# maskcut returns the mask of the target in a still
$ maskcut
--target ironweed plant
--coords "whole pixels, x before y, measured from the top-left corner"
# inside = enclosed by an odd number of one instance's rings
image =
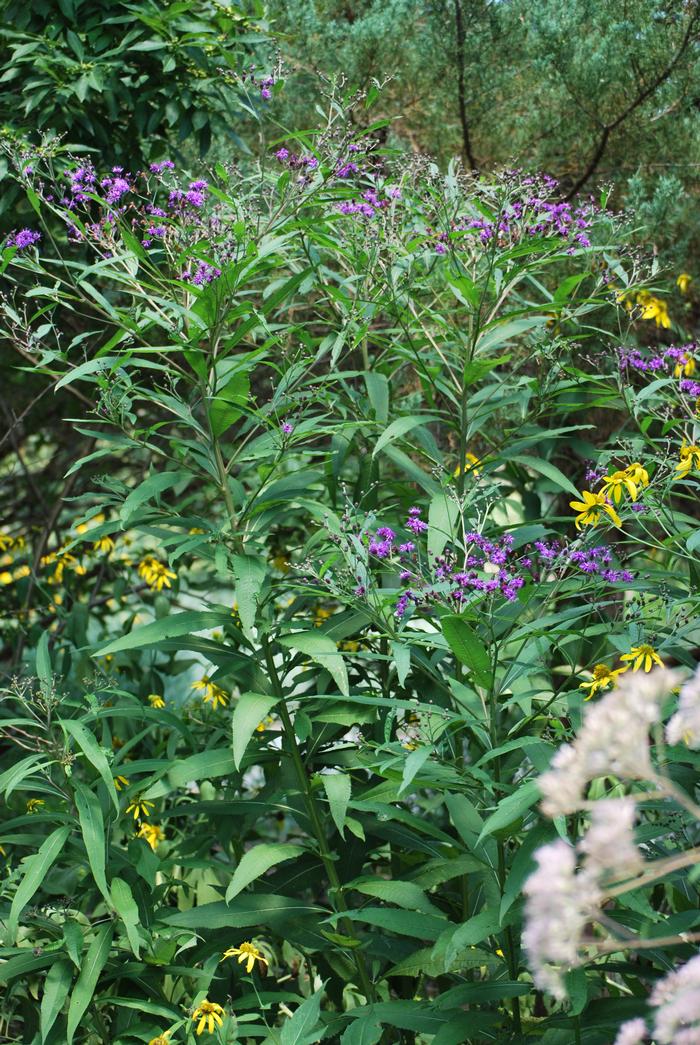
[[[104,169],[54,149],[15,157],[15,172],[37,219],[12,233],[3,248],[2,330],[20,365],[73,399],[74,461],[43,527],[11,522],[0,535],[7,673],[0,713],[2,743],[0,1037],[35,1045],[230,1042],[457,1045],[476,1042],[608,1043],[644,1040],[648,992],[657,1008],[656,1041],[665,1042],[700,1011],[691,959],[699,917],[696,881],[697,681],[669,697],[692,671],[698,639],[697,495],[700,470],[695,346],[675,323],[677,295],[639,261],[629,223],[597,201],[560,202],[555,181],[510,170],[487,180],[388,154],[333,101],[321,131],[278,139],[246,166],[220,164],[196,177],[163,160],[144,170]],[[682,991],[687,1009],[667,1011]],[[661,708],[674,716],[662,735]]]

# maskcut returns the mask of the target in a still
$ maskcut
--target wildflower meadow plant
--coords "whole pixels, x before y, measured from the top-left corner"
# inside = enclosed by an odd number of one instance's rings
[[[459,1043],[641,1041],[647,1028],[668,1042],[696,1021],[695,785],[700,727],[694,660],[698,644],[698,422],[689,332],[668,328],[680,345],[648,346],[650,323],[619,299],[651,286],[627,222],[600,198],[565,202],[555,180],[512,169],[487,178],[392,154],[367,120],[360,96],[330,99],[321,130],[294,135],[274,127],[258,156],[193,172],[168,159],[133,169],[55,149],[14,158],[31,219],[4,242],[0,327],[19,364],[65,406],[72,454],[49,516],[30,526],[15,518],[0,533],[0,595],[11,662],[0,705],[3,876],[0,885],[2,1033],[37,1045],[224,1042]],[[254,89],[271,102],[277,86],[256,73]],[[634,360],[661,359],[653,375]]]

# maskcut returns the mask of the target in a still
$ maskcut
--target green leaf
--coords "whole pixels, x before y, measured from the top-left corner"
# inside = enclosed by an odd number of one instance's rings
[[[113,878],[111,885],[111,900],[124,925],[131,949],[138,960],[140,953],[140,940],[137,930],[140,922],[138,908],[133,896],[132,890],[127,882],[118,878]]]
[[[430,503],[428,518],[428,535],[427,542],[428,554],[432,560],[441,555],[447,542],[453,538],[460,513],[459,507],[455,500],[443,491],[433,496]]]
[[[408,432],[417,427],[428,423],[437,419],[432,415],[411,415],[397,418],[388,426],[380,436],[375,445],[372,456],[374,457],[386,446],[405,435]]]
[[[24,780],[51,764],[51,762],[42,761],[44,757],[42,753],[34,753],[21,760],[0,775],[0,793],[4,793],[7,800],[16,787]]]
[[[305,850],[301,846],[279,843],[263,843],[255,846],[244,854],[235,870],[233,877],[226,891],[225,897],[226,903],[234,898],[249,884],[258,878],[273,866],[302,854]]]
[[[311,1045],[319,1040],[323,1035],[323,1026],[319,1023],[320,1005],[324,988],[321,987],[298,1007],[291,1018],[283,1025],[280,1037],[281,1045]]]
[[[428,759],[433,749],[429,745],[425,744],[415,750],[410,752],[404,763],[401,783],[396,795],[401,795],[410,785],[416,775]]]
[[[100,975],[108,959],[113,935],[112,924],[101,924],[85,956],[78,979],[72,992],[69,1006],[67,1024],[67,1045],[72,1045],[74,1034],[90,1004]]]
[[[41,692],[47,699],[51,693],[52,683],[52,668],[49,647],[49,632],[45,629],[41,635],[37,644],[36,655],[36,670],[40,683]]]
[[[215,748],[201,752],[179,761],[175,761],[168,774],[168,780],[172,788],[183,787],[189,783],[204,779],[213,779],[234,774],[237,768],[231,751],[227,748]]]
[[[97,771],[105,784],[106,788],[116,812],[119,813],[119,800],[113,780],[112,772],[105,755],[92,734],[82,723],[74,719],[60,719],[59,723],[65,732],[72,736],[88,760]]]
[[[246,750],[252,736],[257,727],[274,706],[278,703],[278,698],[272,696],[249,692],[241,694],[235,706],[232,719],[232,735],[233,757],[236,769],[240,768]]]
[[[105,873],[106,864],[104,823],[99,800],[95,794],[86,786],[77,780],[74,785],[74,795],[84,844],[88,860],[95,882],[110,908],[111,906],[111,897],[107,884]]]
[[[539,800],[540,793],[536,780],[529,780],[520,786],[515,792],[501,800],[494,812],[487,818],[478,840],[479,843],[486,837],[507,827],[517,820]]]
[[[581,495],[575,485],[554,465],[550,462],[541,458],[528,455],[516,455],[512,460],[548,478],[560,488],[573,495],[578,499]]]
[[[492,680],[492,668],[490,659],[487,651],[483,644],[464,618],[457,615],[449,615],[441,619],[442,632],[452,651],[459,661],[469,669],[476,683],[484,689],[490,688]]]
[[[209,415],[212,432],[215,438],[219,438],[241,415],[250,393],[250,381],[247,373],[241,371],[233,376],[211,401],[209,407]]]
[[[70,826],[59,827],[47,837],[36,853],[25,858],[22,864],[24,871],[23,876],[14,895],[8,921],[8,935],[13,941],[16,936],[19,917],[22,911],[42,885],[48,871],[61,851],[71,831]]]
[[[274,894],[245,894],[238,896],[230,906],[221,901],[204,904],[186,911],[178,911],[162,916],[162,920],[170,925],[201,931],[229,928],[241,929],[256,926],[283,926],[294,922],[305,916],[311,916],[316,927],[319,917],[327,913],[324,908],[307,904],[295,899]]]
[[[392,654],[397,674],[397,679],[400,686],[403,686],[411,668],[411,649],[410,644],[392,640],[391,645]]]
[[[342,656],[338,650],[335,642],[329,636],[317,631],[311,632],[298,632],[284,636],[279,639],[280,644],[297,651],[309,657],[330,673],[344,697],[349,695],[349,686],[346,667]]]
[[[412,882],[397,880],[387,880],[378,878],[358,879],[348,884],[346,888],[353,889],[366,895],[372,896],[405,909],[417,911],[441,917],[441,911],[433,905],[420,887]]]
[[[231,622],[230,614],[217,611],[187,611],[168,616],[138,628],[126,635],[109,643],[95,652],[93,656],[104,656],[127,650],[155,644],[163,639],[177,637],[204,630],[221,626]]]
[[[332,818],[341,836],[344,837],[345,820],[347,809],[351,796],[351,778],[349,774],[336,772],[322,774],[321,778],[329,803]]]
[[[58,961],[51,966],[44,981],[40,1012],[40,1021],[41,1043],[45,1042],[54,1023],[61,1010],[69,992],[72,981],[72,969],[70,963],[66,961]]]
[[[446,966],[448,970],[452,968],[455,960],[460,951],[480,943],[490,936],[498,932],[500,925],[500,919],[497,911],[484,909],[451,932],[445,954]]]
[[[370,1007],[369,1011],[364,1012],[347,1027],[340,1040],[340,1045],[377,1045],[381,1038],[383,1032],[382,1025],[373,1014]]]
[[[166,471],[153,474],[133,490],[127,497],[120,510],[120,517],[124,525],[128,525],[138,513],[141,506],[152,499],[156,495],[180,483],[188,477],[188,473],[181,471]]]
[[[233,555],[232,562],[236,586],[235,594],[238,612],[244,634],[249,637],[256,618],[258,599],[267,571],[266,564],[258,557],[251,555]]]

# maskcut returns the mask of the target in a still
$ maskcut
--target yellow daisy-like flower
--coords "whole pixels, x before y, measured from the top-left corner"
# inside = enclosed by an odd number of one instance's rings
[[[658,653],[648,644],[642,644],[632,647],[629,653],[621,655],[620,660],[628,663],[634,673],[642,668],[646,674],[651,670],[654,664],[663,667],[663,662]]]
[[[0,572],[0,584],[5,585],[10,585],[13,581],[13,577],[10,571],[5,570],[5,571]]]
[[[467,451],[465,455],[464,472],[465,474],[470,472],[477,478],[480,474],[481,459],[476,456],[473,452]],[[458,477],[462,472],[462,466],[458,465],[453,474],[454,477]]]
[[[627,667],[616,669],[611,669],[606,664],[599,663],[594,666],[591,681],[581,683],[580,688],[590,690],[585,698],[588,701],[598,690],[605,689],[610,685],[614,686],[618,676],[628,670]]]
[[[223,1018],[224,1010],[222,1006],[216,1003],[210,1002],[205,999],[196,1007],[192,1014],[192,1020],[199,1020],[196,1030],[197,1035],[201,1035],[206,1029],[210,1034],[214,1033],[215,1028],[223,1026]]]
[[[683,294],[687,293],[689,285],[692,280],[692,276],[686,272],[681,272],[675,281],[681,293]]]
[[[256,726],[256,732],[264,732],[274,721],[273,717],[268,715]]]
[[[26,812],[29,814],[33,814],[39,812],[41,807],[45,805],[45,801],[40,799],[33,798],[28,800],[26,804]]]
[[[603,486],[600,488],[602,493],[612,498],[616,504],[620,503],[622,496],[623,490],[627,491],[634,501],[637,497],[637,485],[627,469],[615,471],[610,475],[604,476]]]
[[[333,615],[333,609],[325,606],[316,606],[313,611],[313,623],[315,627],[321,627],[325,621]]]
[[[205,675],[199,680],[193,683],[193,689],[202,690],[202,700],[206,703],[210,703],[215,710],[220,704],[222,707],[227,705],[229,697],[225,690],[211,681],[210,677]]]
[[[612,506],[607,501],[604,492],[594,493],[587,491],[582,491],[582,501],[571,501],[570,506],[578,513],[575,520],[576,529],[589,525],[596,526],[600,520],[601,512],[605,512],[616,526],[621,527],[621,520]]]
[[[140,826],[137,837],[145,840],[154,852],[160,841],[164,840],[165,836],[164,831],[157,825],[149,824],[145,823]]]
[[[123,787],[128,787],[130,782],[129,779],[121,775],[119,775],[115,777],[114,776],[113,781],[114,785],[117,791],[121,791]]]
[[[158,709],[166,706],[164,698],[160,695],[156,694],[149,694],[147,699],[151,707]]]
[[[654,320],[657,326],[667,329],[671,327],[671,323],[666,302],[662,299],[657,297],[646,291],[642,291],[637,296],[637,302],[641,307],[641,318],[644,320]]]
[[[696,368],[695,360],[692,355],[686,353],[681,357],[679,358],[674,368],[674,376],[678,378],[683,377],[681,376],[689,377],[695,372]]]
[[[93,542],[93,548],[95,552],[106,554],[110,554],[115,548],[115,543],[112,537],[104,536]]]
[[[126,808],[125,812],[128,814],[133,812],[134,821],[135,820],[142,816],[145,818],[151,815],[151,809],[155,808],[155,803],[151,801],[140,798],[135,798]]]
[[[647,487],[649,484],[649,477],[648,473],[641,463],[635,462],[628,466],[624,471],[632,480],[636,484],[643,487]]]
[[[31,571],[29,565],[23,564],[14,570],[12,575],[14,580],[22,579],[30,575]]]
[[[259,949],[251,942],[243,942],[237,947],[229,948],[224,952],[222,960],[227,958],[238,957],[238,964],[246,964],[246,972],[250,975],[257,960],[259,964],[261,972],[265,971],[262,966],[268,966],[268,962]]]
[[[10,548],[12,548],[14,544],[14,539],[10,535],[6,533],[0,532],[0,552],[3,552]]]
[[[137,569],[139,576],[143,578],[148,586],[153,590],[161,591],[164,587],[171,588],[171,580],[177,579],[176,573],[168,569],[167,566],[151,555],[147,555],[140,562]]]
[[[170,1031],[166,1031],[152,1039],[148,1043],[148,1045],[171,1045],[170,1040]]]
[[[676,479],[684,479],[694,468],[700,472],[700,446],[693,444],[684,444],[681,447],[679,453],[680,460],[676,468],[677,474]]]

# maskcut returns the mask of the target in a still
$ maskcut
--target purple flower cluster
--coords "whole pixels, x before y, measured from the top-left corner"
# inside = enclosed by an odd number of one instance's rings
[[[221,270],[204,261],[198,260],[194,273],[189,265],[180,275],[180,279],[186,282],[189,282],[196,286],[202,286],[210,283],[215,279],[221,276]]]
[[[383,210],[390,206],[392,200],[401,199],[401,190],[395,186],[385,186],[382,190],[367,189],[359,197],[341,202],[337,208],[340,213],[346,215],[358,215],[369,218],[374,218]],[[381,190],[383,196],[378,195]]]
[[[166,160],[150,164],[149,169],[151,173],[160,174],[167,170],[175,170],[175,165],[171,160]]]
[[[291,152],[285,147],[282,147],[275,152],[275,157],[279,163],[287,167],[291,170],[314,170],[318,168],[319,162],[315,156],[307,154],[299,156],[298,154]]]
[[[168,202],[168,206],[172,209],[180,207],[189,207],[197,209],[201,209],[206,202],[208,190],[208,182],[204,180],[197,180],[189,183],[188,190],[174,189],[169,193]]]
[[[101,180],[100,185],[106,191],[105,196],[106,202],[112,205],[118,203],[124,195],[132,190],[132,186],[128,179],[123,176],[124,172],[122,167],[115,167],[111,170],[114,177],[106,177]]]
[[[6,242],[6,247],[14,247],[18,250],[25,250],[37,243],[41,240],[41,233],[32,231],[26,227],[18,232],[10,234]]]
[[[700,383],[690,378],[696,367],[695,356],[697,345],[694,341],[681,346],[670,346],[649,356],[644,356],[638,348],[618,348],[619,364],[621,371],[654,374],[672,373],[679,381],[678,387],[681,392],[693,398],[700,398]]]

